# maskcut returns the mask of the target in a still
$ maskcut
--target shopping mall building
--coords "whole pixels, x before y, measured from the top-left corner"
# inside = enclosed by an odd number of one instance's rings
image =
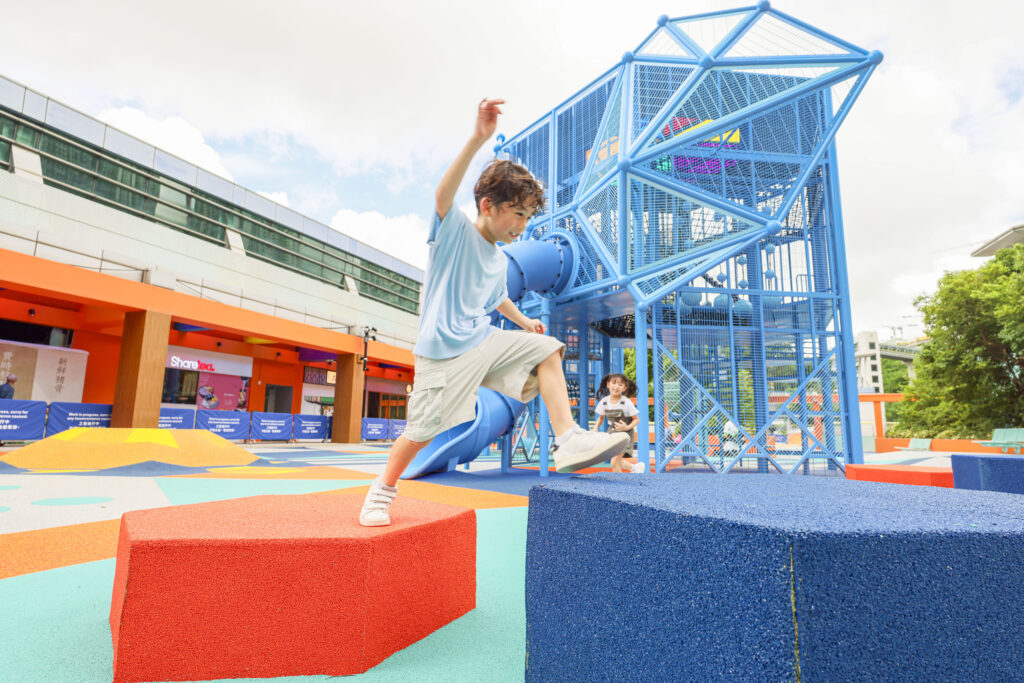
[[[113,404],[111,426],[156,427],[161,407],[332,414],[334,441],[359,441],[360,416],[403,418],[412,369],[422,271],[21,85],[0,76],[0,374],[17,373],[16,399]]]

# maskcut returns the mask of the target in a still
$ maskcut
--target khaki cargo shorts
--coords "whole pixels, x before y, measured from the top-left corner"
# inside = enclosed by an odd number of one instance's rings
[[[407,439],[418,442],[430,441],[434,436],[455,426],[474,419],[478,387],[482,386],[527,403],[539,394],[536,366],[557,351],[564,353],[564,344],[553,337],[522,331],[494,330],[480,345],[464,354],[450,359],[436,360],[415,356],[415,385],[408,401],[407,422],[404,435]]]

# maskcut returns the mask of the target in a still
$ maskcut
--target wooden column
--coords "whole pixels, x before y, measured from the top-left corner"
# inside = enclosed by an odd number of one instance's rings
[[[134,311],[125,315],[117,377],[113,404],[111,426],[123,428],[129,427],[158,428],[159,415],[171,318],[169,314],[157,313],[150,311]]]
[[[332,443],[359,443],[361,438],[362,403],[364,390],[364,376],[358,354],[338,354],[336,364],[337,369],[334,400],[334,408],[332,422]]]

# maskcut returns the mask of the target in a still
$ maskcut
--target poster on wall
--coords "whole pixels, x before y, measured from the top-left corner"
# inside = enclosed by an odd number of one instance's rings
[[[202,372],[199,376],[199,386],[197,391],[196,404],[198,408],[206,410],[247,410],[248,391],[250,378],[230,375],[224,375]]]
[[[74,349],[0,340],[0,383],[4,382],[9,374],[17,375],[14,398],[21,400],[35,400],[49,402],[78,402],[82,400],[88,352]]]

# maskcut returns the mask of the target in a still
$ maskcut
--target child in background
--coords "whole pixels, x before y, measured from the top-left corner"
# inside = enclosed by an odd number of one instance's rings
[[[634,473],[644,473],[647,467],[633,458],[633,444],[636,438],[635,428],[639,422],[638,410],[631,399],[636,395],[637,385],[620,372],[604,376],[597,393],[598,402],[594,410],[598,417],[594,430],[598,430],[606,418],[608,422],[610,432],[628,432],[629,438],[626,450],[614,456],[611,461],[613,472],[622,472],[623,461],[630,465],[630,471]]]

